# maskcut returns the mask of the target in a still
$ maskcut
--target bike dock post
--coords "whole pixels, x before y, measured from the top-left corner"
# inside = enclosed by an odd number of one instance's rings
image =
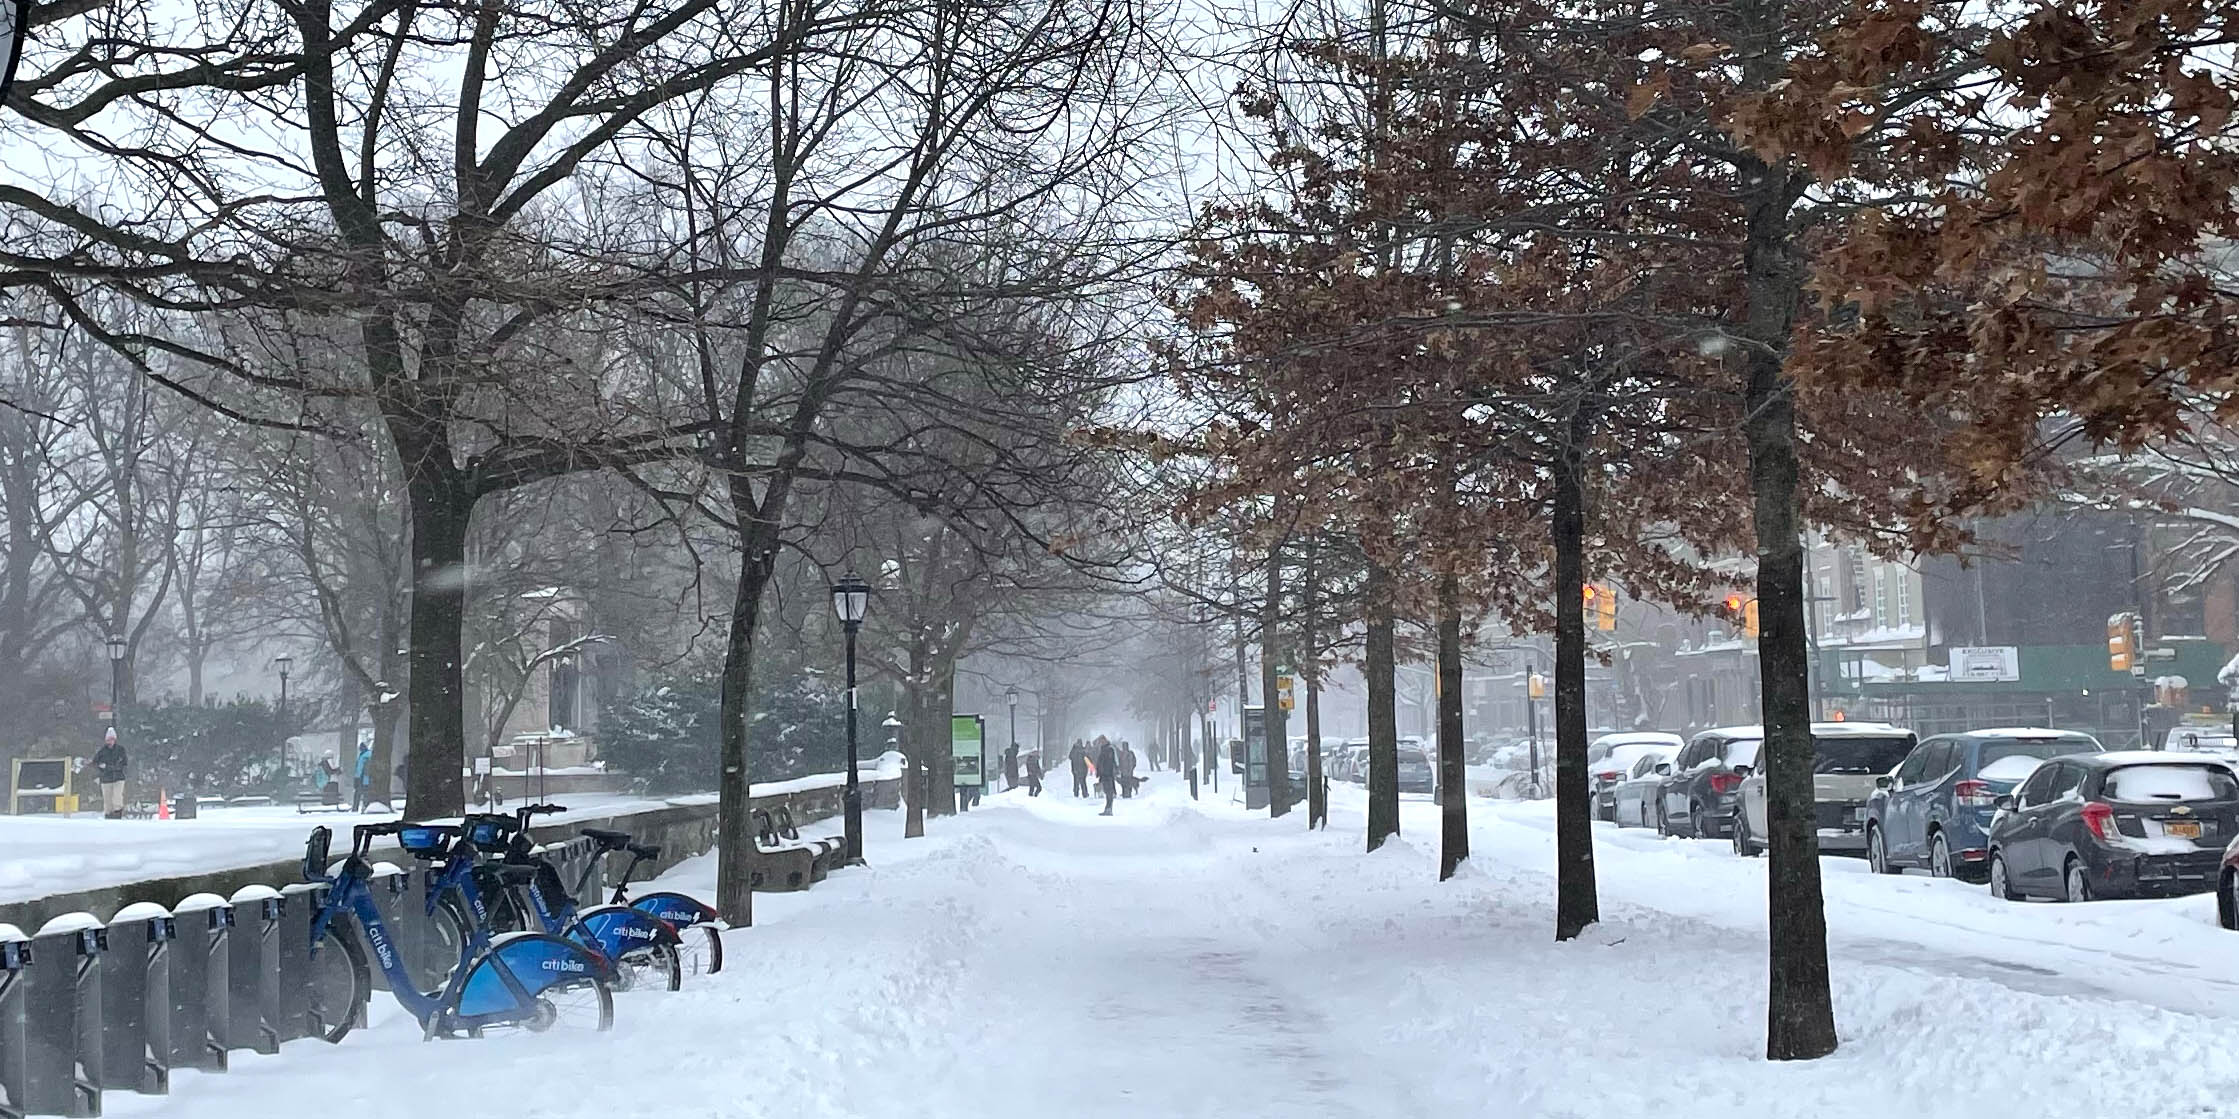
[[[414,950],[405,940],[407,924],[405,910],[414,902],[410,893],[411,875],[402,867],[386,861],[374,863],[372,876],[367,884],[370,895],[384,922],[398,938],[398,950],[407,953],[406,959],[415,960],[419,957],[408,954]],[[375,966],[370,968],[373,991],[386,991],[390,989],[386,969]],[[354,915],[337,919],[354,920]]]
[[[309,933],[311,922],[329,888],[320,883],[295,883],[282,887],[283,900],[282,913],[277,932],[279,988],[277,1034],[281,1042],[323,1033],[324,1023],[311,1022]]]
[[[233,924],[233,908],[222,896],[200,892],[183,899],[175,908],[175,930],[181,935],[173,948],[170,961],[171,1037],[171,1067],[219,1071],[226,1070],[230,1017],[230,934]]]
[[[100,963],[107,941],[105,928],[91,914],[75,913],[57,917],[44,924],[32,942],[25,1009],[28,1020],[41,1023],[43,1028],[28,1035],[26,1046],[24,1112],[71,1116],[98,1116],[101,1111],[102,1001]]]
[[[230,899],[237,922],[229,944],[229,1025],[226,1044],[232,1049],[252,1049],[263,1054],[277,1053],[279,1038],[279,927],[285,902],[281,894],[268,886],[254,884],[242,887]]]
[[[28,1022],[26,1010],[26,981],[31,945],[30,940],[16,926],[0,923],[0,1119],[23,1119],[26,1106],[26,1051]]]
[[[170,945],[176,934],[172,912],[155,903],[141,902],[126,906],[112,917],[106,931],[109,940],[102,978],[103,1021],[102,1088],[154,1094],[167,1094],[171,1052]]]

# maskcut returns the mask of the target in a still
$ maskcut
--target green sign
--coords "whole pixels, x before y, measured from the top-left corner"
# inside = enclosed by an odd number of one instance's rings
[[[957,787],[984,785],[984,721],[980,715],[952,715],[952,757],[954,765],[954,783]]]

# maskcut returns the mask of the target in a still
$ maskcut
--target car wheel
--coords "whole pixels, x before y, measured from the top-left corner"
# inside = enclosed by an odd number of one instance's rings
[[[2093,893],[2086,872],[2079,860],[2071,856],[2066,865],[2065,881],[2066,887],[2064,896],[2066,901],[2077,903],[2093,901]]]
[[[1674,835],[1667,817],[1663,803],[1660,798],[1656,804],[1655,819],[1655,831],[1659,837],[1670,837]]]
[[[1731,823],[1731,831],[1735,853],[1743,858],[1753,857],[1759,852],[1748,829],[1745,813],[1738,809]]]
[[[1893,867],[1888,858],[1883,831],[1878,825],[1869,823],[1867,830],[1867,846],[1869,866],[1875,874],[1893,874],[1898,872],[1898,868]]]
[[[1689,830],[1693,838],[1709,838],[1712,833],[1708,823],[1706,811],[1700,799],[1690,798]]]
[[[1930,862],[1931,875],[1940,878],[1948,878],[1953,876],[1953,866],[1947,841],[1940,831],[1932,835]]]
[[[2020,901],[2022,896],[2015,892],[2009,879],[2006,865],[2001,852],[1993,851],[1990,860],[1988,886],[1993,897],[2001,900]]]
[[[2218,893],[2218,909],[2219,923],[2223,929],[2239,931],[2239,875],[2227,870],[2221,875]]]

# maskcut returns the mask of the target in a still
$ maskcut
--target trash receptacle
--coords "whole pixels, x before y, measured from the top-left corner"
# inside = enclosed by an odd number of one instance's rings
[[[183,820],[197,818],[197,800],[194,796],[186,794],[175,794],[172,798],[172,818]]]

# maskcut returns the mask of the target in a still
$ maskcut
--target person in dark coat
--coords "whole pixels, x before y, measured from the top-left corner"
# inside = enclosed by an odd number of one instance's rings
[[[1106,816],[1112,815],[1118,784],[1119,765],[1118,752],[1112,744],[1100,736],[1098,749],[1095,761],[1099,789],[1105,800],[1104,808],[1100,814]]]
[[[129,760],[112,727],[107,733],[104,743],[94,754],[92,759],[102,796],[104,819],[122,819],[125,811],[125,787]]]
[[[1042,767],[1040,755],[1036,753],[1029,753],[1023,758],[1025,777],[1030,797],[1038,797],[1042,790]]]
[[[1131,798],[1140,780],[1137,774],[1138,757],[1129,744],[1123,740],[1119,745],[1119,764],[1118,777],[1122,795]]]
[[[1019,744],[1012,742],[1004,752],[1004,780],[1006,789],[1015,789],[1020,784],[1018,767],[1020,752]]]
[[[1069,758],[1073,782],[1073,795],[1078,798],[1088,796],[1088,754],[1083,742],[1077,739],[1071,747]]]

